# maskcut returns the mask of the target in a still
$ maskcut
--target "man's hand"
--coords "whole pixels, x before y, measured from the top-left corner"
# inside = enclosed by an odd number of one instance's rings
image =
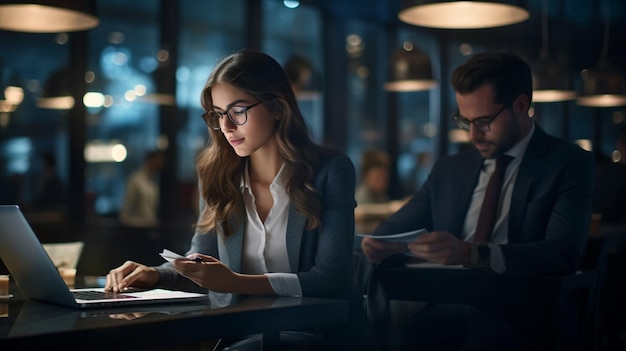
[[[431,262],[449,265],[453,265],[470,264],[471,244],[459,239],[451,233],[445,232],[432,232],[418,237],[415,241],[408,244],[408,249],[416,256]]]
[[[407,252],[407,244],[399,242],[387,242],[369,237],[362,238],[361,247],[364,254],[370,263],[376,264],[380,262],[386,258],[395,254]]]

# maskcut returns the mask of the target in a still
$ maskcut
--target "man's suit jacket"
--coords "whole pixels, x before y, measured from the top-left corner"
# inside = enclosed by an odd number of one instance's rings
[[[577,146],[548,135],[536,124],[535,131],[524,154],[514,186],[510,207],[508,230],[508,243],[501,246],[506,266],[506,274],[512,276],[528,276],[550,274],[568,274],[577,270],[587,239],[592,210],[592,191],[594,164],[593,155]],[[460,237],[473,191],[478,181],[484,158],[474,149],[462,153],[440,159],[433,168],[423,187],[398,211],[379,226],[372,235],[385,235],[423,228],[433,231],[446,231]]]
[[[354,231],[354,210],[356,203],[354,198],[355,182],[355,170],[352,162],[345,154],[327,152],[320,152],[320,162],[313,181],[320,198],[322,209],[320,226],[312,230],[305,230],[306,218],[297,213],[292,202],[290,206],[287,228],[286,245],[292,274],[297,273],[304,296],[346,298],[350,297],[352,287],[351,266]],[[244,238],[244,225],[239,225],[231,237],[225,239],[214,230],[207,233],[197,233],[193,236],[191,246],[186,254],[201,253],[213,256],[219,259],[233,271],[240,273]],[[177,274],[169,262],[157,267],[161,277],[158,286],[192,289],[197,291],[197,286],[187,279]],[[241,218],[245,219],[245,212]]]

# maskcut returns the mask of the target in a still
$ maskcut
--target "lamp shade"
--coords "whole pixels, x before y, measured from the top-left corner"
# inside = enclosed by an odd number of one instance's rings
[[[52,74],[44,84],[42,95],[36,102],[36,106],[40,108],[63,110],[67,110],[73,107],[75,102],[71,92],[70,78],[68,69],[62,68]]]
[[[544,102],[556,102],[576,99],[576,92],[573,87],[567,63],[557,59],[551,58],[547,58],[538,60],[532,64],[533,84],[533,102],[543,103]]]
[[[510,25],[524,21],[529,18],[529,12],[524,8],[510,4],[504,1],[459,1],[441,0],[437,1],[429,0],[403,0],[401,8],[398,14],[398,18],[402,21],[412,25],[435,28],[450,29],[470,29],[496,27]]]
[[[400,92],[405,91],[415,91],[428,90],[433,88],[438,84],[433,78],[432,69],[430,59],[427,54],[413,47],[412,50],[408,51],[404,49],[395,50],[392,55],[389,64],[388,75],[389,79],[384,85],[384,89],[388,91]]]
[[[626,106],[626,85],[624,79],[624,75],[622,71],[609,66],[607,63],[591,69],[585,69],[581,71],[582,85],[582,93],[577,99],[577,104],[582,106],[597,107],[605,107]]]
[[[13,31],[39,33],[54,33],[80,31],[90,29],[98,25],[99,21],[96,15],[96,7],[95,0],[59,0],[55,1],[49,0],[30,1],[26,2],[0,0],[0,29]]]

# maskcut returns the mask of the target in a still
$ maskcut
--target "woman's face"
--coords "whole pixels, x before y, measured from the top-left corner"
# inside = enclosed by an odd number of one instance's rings
[[[275,127],[277,116],[271,113],[264,104],[254,97],[245,93],[229,84],[219,83],[211,88],[211,95],[214,111],[218,112],[222,112],[228,111],[233,118],[237,118],[234,114],[238,112],[247,114],[247,121],[242,125],[236,125],[224,114],[220,119],[220,125],[222,133],[237,155],[241,157],[249,156],[260,150],[267,148],[275,149]],[[236,111],[242,107],[248,107],[252,105],[256,105],[244,112]]]

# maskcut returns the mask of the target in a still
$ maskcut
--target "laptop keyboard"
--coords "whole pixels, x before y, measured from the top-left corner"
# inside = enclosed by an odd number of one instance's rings
[[[77,299],[88,300],[92,300],[115,299],[121,299],[130,298],[128,299],[137,298],[134,296],[126,295],[124,294],[108,293],[100,291],[72,291],[73,296]]]

